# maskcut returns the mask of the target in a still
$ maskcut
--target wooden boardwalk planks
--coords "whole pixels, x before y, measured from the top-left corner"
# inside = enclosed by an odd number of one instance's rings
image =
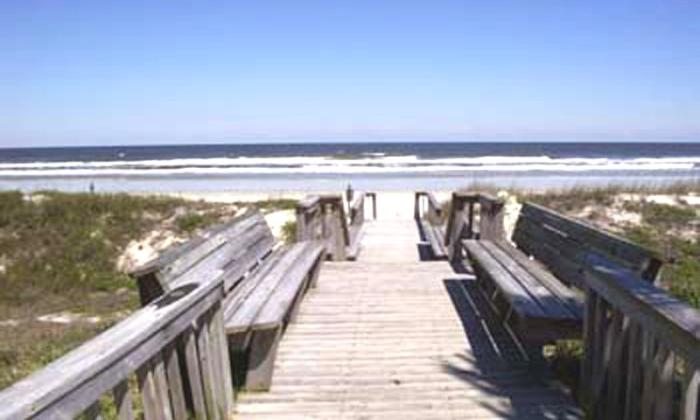
[[[361,253],[357,262],[331,262],[324,265],[316,288],[307,294],[294,323],[290,325],[280,345],[271,390],[265,393],[242,393],[237,401],[236,418],[246,419],[363,418],[403,419],[458,418],[524,418],[580,418],[580,413],[571,400],[547,375],[540,366],[532,367],[524,362],[517,346],[489,313],[485,302],[478,294],[472,278],[455,274],[446,261],[420,261],[417,229],[414,220],[380,220],[367,224]]]

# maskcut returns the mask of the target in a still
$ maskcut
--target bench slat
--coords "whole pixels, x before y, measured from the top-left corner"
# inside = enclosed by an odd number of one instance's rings
[[[271,294],[258,314],[254,322],[253,330],[271,328],[278,326],[289,311],[304,281],[310,273],[315,262],[320,258],[323,251],[323,245],[316,243],[300,243],[293,246],[302,248],[303,250],[300,257],[295,261],[293,266],[286,272],[283,280]]]
[[[534,257],[541,262],[561,281],[581,287],[583,283],[583,275],[584,267],[581,263],[581,255],[582,247],[562,236],[538,226],[519,220],[514,233],[513,239],[521,250]]]
[[[131,273],[135,278],[151,272],[158,272],[159,279],[164,285],[180,275],[221,247],[229,240],[258,225],[265,222],[261,214],[255,213],[222,225],[217,226],[181,245],[167,250],[155,259]]]
[[[487,250],[493,257],[496,260],[511,273],[513,278],[521,284],[523,288],[531,295],[543,310],[547,317],[559,319],[580,319],[577,314],[570,310],[568,304],[561,301],[557,295],[553,293],[540,282],[529,272],[522,267],[517,261],[512,258],[493,242],[482,240],[480,242],[483,248]]]
[[[582,318],[583,314],[583,297],[578,294],[572,289],[566,286],[547,270],[538,262],[530,259],[519,250],[504,241],[501,241],[496,243],[502,250],[515,260],[561,300],[567,304],[572,312],[576,314],[577,318]]]
[[[239,332],[244,331],[249,329],[263,305],[294,263],[306,248],[302,246],[292,246],[289,250],[285,252],[269,273],[266,274],[254,289],[231,315],[229,319],[225,320],[225,325],[227,333]]]
[[[519,314],[524,316],[538,318],[546,318],[547,316],[542,309],[533,298],[513,276],[484,248],[480,240],[464,240],[463,244],[478,265],[482,267],[493,279],[500,286],[499,288],[503,293],[508,301]]]
[[[444,235],[441,231],[439,227],[434,226],[429,222],[425,220],[420,220],[421,228],[436,258],[443,258],[447,256],[446,250],[444,246]]]
[[[566,238],[566,243],[578,251],[576,258],[580,265],[585,265],[581,256],[581,251],[593,252],[644,275],[647,280],[653,281],[661,264],[660,259],[652,252],[630,241],[575,219],[564,216],[538,205],[530,203],[525,203],[522,208],[514,236],[514,241],[520,246],[528,246],[520,242],[519,230],[526,227],[535,227],[541,230],[547,230],[558,232],[560,236]]]
[[[240,242],[234,242],[230,245],[235,248],[235,252],[231,254],[229,259],[224,266],[226,276],[225,281],[226,291],[230,290],[252,269],[263,261],[271,252],[275,244],[275,240],[271,232],[267,226],[263,226],[260,232],[254,232],[252,237],[248,238],[242,238]]]
[[[279,260],[287,250],[286,248],[279,248],[274,251],[265,259],[264,263],[259,266],[250,274],[240,281],[226,297],[224,303],[223,314],[225,322],[232,317],[234,313],[260,282],[276,265]]]

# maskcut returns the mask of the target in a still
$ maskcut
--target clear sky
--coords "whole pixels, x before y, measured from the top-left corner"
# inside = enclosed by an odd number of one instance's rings
[[[700,1],[571,1],[565,0],[403,1],[120,1],[3,0],[0,4],[0,147],[29,146],[304,140],[642,140],[700,140]]]

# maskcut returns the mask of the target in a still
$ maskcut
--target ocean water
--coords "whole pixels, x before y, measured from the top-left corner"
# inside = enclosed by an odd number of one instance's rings
[[[54,189],[70,191],[86,191],[92,183],[97,191],[149,191],[172,192],[225,191],[340,190],[350,183],[357,189],[385,190],[428,189],[441,190],[460,188],[475,183],[530,188],[543,188],[579,185],[622,184],[661,184],[679,181],[700,180],[700,143],[366,143],[274,144],[94,147],[23,149],[0,149],[0,189]]]

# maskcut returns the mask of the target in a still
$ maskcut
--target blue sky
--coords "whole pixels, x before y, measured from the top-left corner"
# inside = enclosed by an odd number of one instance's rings
[[[467,1],[250,1],[113,1],[7,0],[0,3],[0,147],[27,146],[312,140],[591,140],[700,140],[700,2],[696,1]]]

